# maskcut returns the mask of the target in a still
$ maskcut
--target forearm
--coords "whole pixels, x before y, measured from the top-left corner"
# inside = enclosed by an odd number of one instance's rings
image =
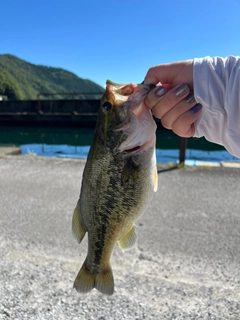
[[[195,137],[199,137],[203,136],[208,140],[225,146],[228,151],[237,156],[240,157],[240,57],[229,57],[224,59],[217,57],[213,58],[207,57],[202,59],[194,59],[194,66],[193,70],[194,82],[194,93],[196,101],[203,105],[201,115],[195,124]]]

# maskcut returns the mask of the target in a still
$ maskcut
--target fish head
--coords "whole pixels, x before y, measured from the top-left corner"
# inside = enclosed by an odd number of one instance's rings
[[[106,86],[106,90],[101,100],[98,122],[99,131],[106,145],[110,148],[113,153],[120,153],[131,154],[146,147],[150,141],[155,143],[155,138],[156,124],[152,117],[151,112],[145,104],[144,99],[153,87],[152,85],[138,84],[140,85],[132,84],[125,84],[127,85],[113,83],[113,82],[107,79]]]

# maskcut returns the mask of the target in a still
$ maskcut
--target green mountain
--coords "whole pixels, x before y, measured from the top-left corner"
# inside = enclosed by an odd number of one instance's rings
[[[62,93],[76,93],[75,98],[83,98],[88,96],[92,98],[99,98],[104,91],[102,87],[89,80],[80,78],[74,74],[63,69],[31,64],[12,55],[8,54],[0,55],[0,95],[6,96],[8,100],[36,100],[38,94],[56,94],[60,93],[62,95],[54,95],[54,98],[72,99],[72,95],[65,95]],[[52,99],[52,96],[45,95],[41,95],[41,98]],[[85,95],[85,93],[89,93],[92,95]],[[99,93],[98,95],[94,95],[94,93]]]

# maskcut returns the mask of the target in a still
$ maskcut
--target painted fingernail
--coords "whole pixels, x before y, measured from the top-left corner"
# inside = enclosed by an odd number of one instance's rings
[[[175,95],[179,97],[181,97],[188,93],[190,90],[187,84],[183,84],[179,86],[175,91]]]
[[[166,89],[162,86],[161,86],[157,87],[157,88],[154,92],[154,93],[157,97],[161,97],[166,93]]]
[[[192,114],[193,113],[197,113],[202,107],[202,105],[198,103],[199,104],[197,104],[192,108],[191,109]]]
[[[186,101],[189,103],[191,103],[195,102],[195,100],[194,93],[192,92],[186,97]]]

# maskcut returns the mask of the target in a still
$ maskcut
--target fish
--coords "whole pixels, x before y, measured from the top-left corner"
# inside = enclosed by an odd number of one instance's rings
[[[103,294],[112,295],[114,291],[114,279],[110,261],[116,242],[123,251],[131,248],[135,245],[137,238],[135,227],[136,220],[143,214],[157,189],[158,181],[155,150],[156,134],[156,124],[150,111],[144,103],[144,99],[152,88],[152,85],[141,84],[137,85],[132,83],[124,85],[107,80],[106,89],[101,100],[95,131],[83,173],[80,196],[73,214],[72,223],[73,234],[79,244],[87,232],[88,236],[88,249],[87,256],[74,282],[74,288],[81,293],[86,293],[95,288]]]

